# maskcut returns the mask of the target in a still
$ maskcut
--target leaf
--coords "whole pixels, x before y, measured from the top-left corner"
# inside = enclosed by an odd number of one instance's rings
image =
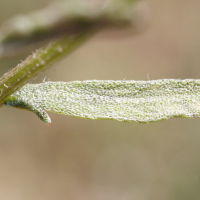
[[[88,119],[111,119],[126,122],[136,122],[143,123],[154,122],[176,117],[183,117],[188,118],[200,116],[200,80],[182,80],[164,79],[166,80],[142,81],[99,81],[95,80],[89,81],[76,81],[67,83],[63,82],[49,82],[38,84],[28,84],[4,100],[4,105],[6,105],[29,110],[35,112],[42,121],[48,124],[52,123],[45,111],[49,111],[70,116]]]
[[[64,0],[65,1],[58,1],[48,5],[47,7],[42,9],[33,11],[29,13],[25,14],[18,15],[3,23],[3,24],[0,28],[0,44],[5,44],[14,42],[18,42],[26,40],[28,43],[27,39],[40,39],[51,36],[58,35],[62,33],[67,33],[71,35],[77,33],[81,31],[87,27],[96,27],[101,28],[107,26],[124,26],[131,25],[134,19],[132,15],[134,4],[136,0],[97,0],[93,1],[83,0],[72,0],[68,1]],[[3,54],[4,48],[2,47],[1,51]]]

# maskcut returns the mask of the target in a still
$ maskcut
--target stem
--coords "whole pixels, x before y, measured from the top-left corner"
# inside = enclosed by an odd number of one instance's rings
[[[0,104],[2,104],[3,100],[21,87],[29,82],[29,81],[37,76],[56,62],[68,55],[83,44],[86,40],[90,38],[96,31],[89,29],[87,29],[73,36],[65,36],[57,40],[38,50],[27,58],[26,60],[19,64],[14,68],[3,76],[0,80]]]

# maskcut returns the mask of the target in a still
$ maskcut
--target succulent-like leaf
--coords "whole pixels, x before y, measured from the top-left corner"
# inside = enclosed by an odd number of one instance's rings
[[[76,81],[67,83],[63,82],[49,82],[38,84],[28,84],[23,87],[4,100],[4,105],[7,105],[32,111],[36,113],[43,122],[50,124],[51,122],[49,117],[45,111],[49,111],[70,116],[91,119],[112,119],[125,122],[138,122],[143,123],[154,122],[176,117],[183,117],[188,118],[200,116],[200,80],[182,80],[164,79],[166,80],[142,81],[99,81],[95,80],[91,81]]]

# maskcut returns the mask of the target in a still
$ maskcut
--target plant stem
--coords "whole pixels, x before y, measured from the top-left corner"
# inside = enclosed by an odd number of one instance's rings
[[[68,55],[83,44],[86,40],[93,36],[96,31],[96,30],[87,29],[73,36],[65,36],[57,40],[38,50],[27,58],[26,60],[19,64],[14,68],[3,76],[0,80],[0,104],[2,104],[3,100],[21,87],[29,82],[29,81],[37,76],[45,70],[50,66],[64,57]]]

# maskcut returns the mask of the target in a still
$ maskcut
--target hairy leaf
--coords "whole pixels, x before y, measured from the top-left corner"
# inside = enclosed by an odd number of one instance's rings
[[[143,123],[154,122],[176,117],[183,117],[188,118],[200,116],[200,80],[179,80],[168,79],[164,80],[144,81],[99,81],[95,80],[89,81],[76,81],[67,83],[63,82],[49,82],[38,84],[28,84],[4,100],[4,105],[7,105],[35,112],[41,120],[50,125],[51,121],[45,111],[49,111],[70,116],[91,119],[111,119],[126,122],[138,122]]]

